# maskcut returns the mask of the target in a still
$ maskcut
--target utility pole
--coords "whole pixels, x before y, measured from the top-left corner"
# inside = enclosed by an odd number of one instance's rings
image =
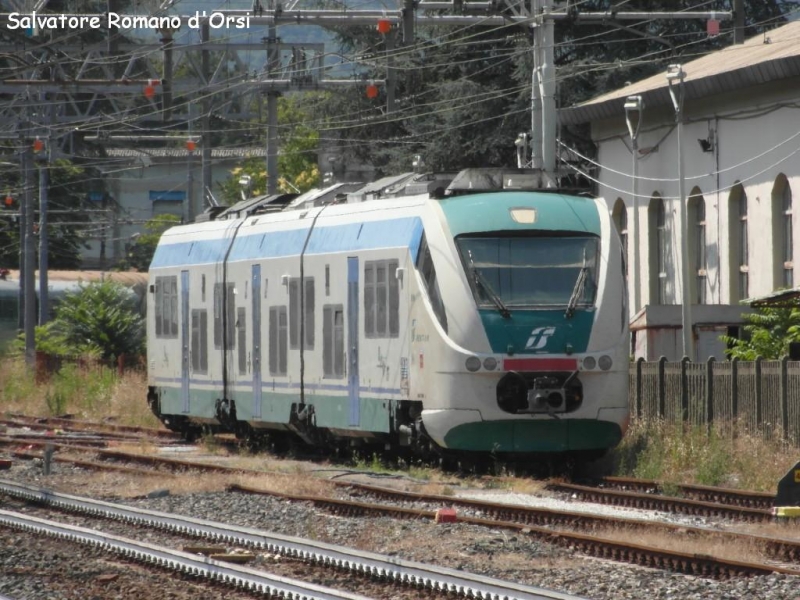
[[[734,35],[734,44],[742,44],[745,40],[744,31],[745,23],[744,4],[744,0],[733,0]]]
[[[532,95],[531,116],[531,165],[533,169],[543,169],[542,157],[543,140],[542,133],[542,104],[540,88],[542,72],[539,51],[542,46],[541,36],[542,28],[536,23],[532,25],[533,49]],[[541,0],[531,0],[531,15],[536,19],[541,12]]]
[[[268,183],[267,188],[267,193],[273,195],[277,193],[278,185],[278,161],[277,108],[279,93],[273,90],[267,90],[267,133],[266,162]],[[272,79],[277,79],[280,74],[280,55],[276,33],[276,26],[274,20],[268,26],[267,48],[268,64],[268,76]],[[272,0],[273,6],[278,0]]]
[[[633,221],[633,277],[634,299],[634,314],[637,314],[641,306],[640,275],[639,229],[638,174],[638,160],[639,152],[638,137],[643,117],[644,103],[642,96],[628,96],[624,106],[627,125],[631,139],[632,163],[632,197]]]
[[[44,325],[48,320],[49,309],[48,286],[48,246],[49,242],[47,228],[48,196],[48,184],[51,144],[47,144],[46,154],[38,165],[39,175],[39,209],[40,213],[39,232],[39,326]]]
[[[24,303],[23,308],[24,314],[25,357],[27,366],[32,369],[35,365],[35,333],[36,311],[35,274],[36,264],[34,230],[34,221],[32,169],[33,165],[32,152],[29,141],[26,141],[23,151],[24,159],[24,200],[26,217],[24,228],[23,248],[25,269],[23,277]]]
[[[683,131],[683,109],[685,92],[684,85],[685,73],[679,63],[668,66],[667,78],[671,97],[675,112],[677,128],[679,190],[680,239],[684,242],[681,244],[682,266],[682,316],[683,354],[690,360],[694,360],[693,335],[693,328],[691,310],[691,304],[693,300],[690,296],[689,250],[688,223],[688,212],[685,200],[684,158],[682,145]]]
[[[542,28],[540,53],[541,59],[540,66],[541,74],[539,80],[540,93],[542,106],[542,116],[541,129],[544,143],[542,150],[542,167],[545,173],[555,176],[556,164],[556,128],[557,118],[555,96],[554,32],[555,22],[550,18],[553,0],[542,0]]]
[[[210,192],[212,185],[212,153],[210,133],[210,124],[211,102],[209,93],[204,91],[201,103],[202,116],[201,121],[202,132],[201,143],[201,177],[202,181],[201,192],[200,213],[202,213],[205,205],[203,200],[206,194]],[[207,47],[210,40],[210,28],[208,20],[203,20],[201,24],[201,75],[206,86],[210,83],[210,56]]]

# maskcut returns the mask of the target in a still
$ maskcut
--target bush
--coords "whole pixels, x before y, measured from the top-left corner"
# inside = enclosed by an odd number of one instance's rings
[[[68,293],[56,308],[54,319],[43,326],[36,328],[36,346],[39,351],[58,356],[91,356],[110,363],[121,355],[138,355],[144,352],[145,333],[144,320],[138,312],[136,299],[131,291],[121,284],[111,281],[103,281],[82,285],[78,292]]]

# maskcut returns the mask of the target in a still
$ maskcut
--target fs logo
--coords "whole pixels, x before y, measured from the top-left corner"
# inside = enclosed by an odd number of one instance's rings
[[[555,327],[538,327],[533,329],[525,347],[525,350],[539,350],[545,348],[549,338],[555,333]]]

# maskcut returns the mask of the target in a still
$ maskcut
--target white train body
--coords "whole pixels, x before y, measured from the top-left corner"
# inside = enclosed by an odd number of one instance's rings
[[[148,397],[154,411],[172,428],[190,430],[205,426],[244,433],[294,436],[313,444],[369,444],[450,453],[523,455],[558,452],[601,453],[619,442],[628,423],[628,337],[621,247],[607,213],[595,199],[540,192],[502,192],[433,199],[425,195],[297,210],[175,227],[164,234],[151,264],[148,303]]]

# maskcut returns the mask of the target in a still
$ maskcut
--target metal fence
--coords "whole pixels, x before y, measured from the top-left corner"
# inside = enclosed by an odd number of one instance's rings
[[[800,447],[800,361],[790,361],[787,356],[780,360],[732,361],[718,362],[711,358],[706,363],[692,363],[686,358],[679,362],[668,362],[663,356],[659,361],[647,362],[641,359],[631,364],[630,379],[630,400],[632,413],[638,419],[661,419],[674,422],[682,421],[695,426],[715,426],[723,429],[742,430],[770,439],[781,438]]]

